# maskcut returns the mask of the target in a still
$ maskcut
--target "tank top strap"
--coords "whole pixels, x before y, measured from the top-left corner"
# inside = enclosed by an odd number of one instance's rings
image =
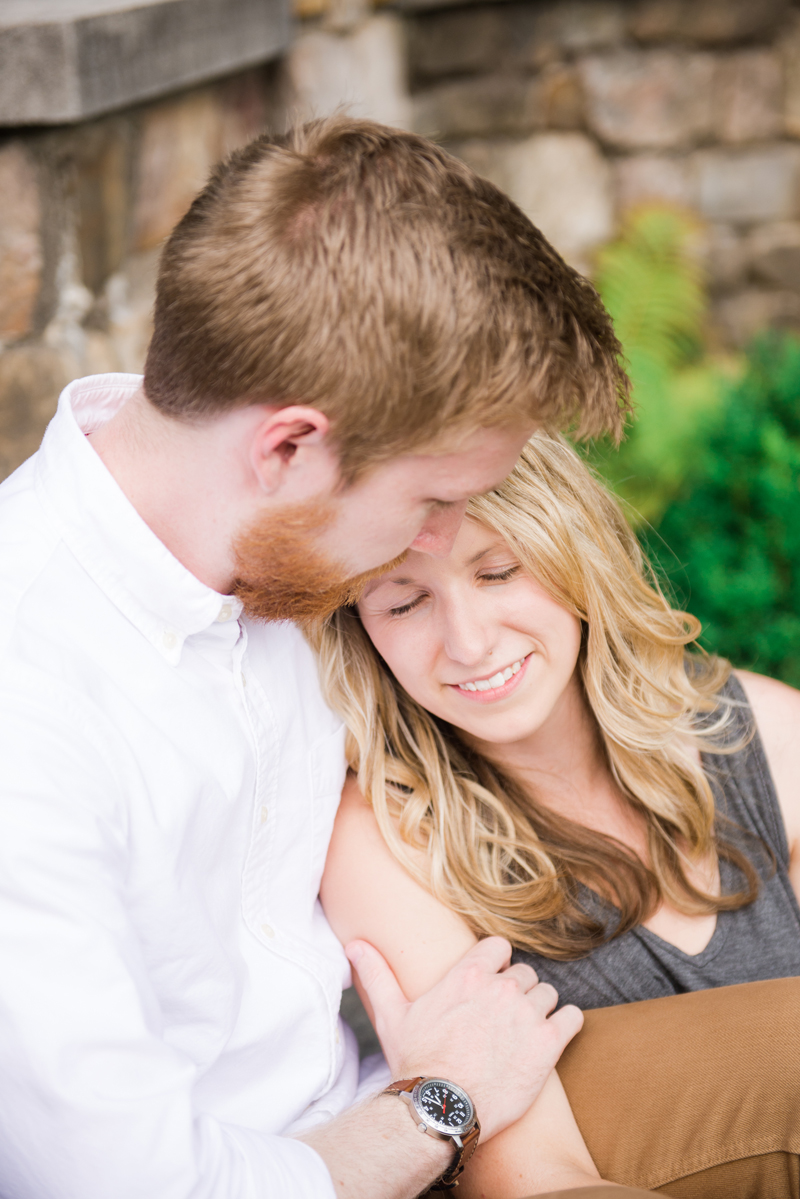
[[[775,787],[752,710],[740,681],[732,674],[719,694],[719,708],[727,708],[730,713],[729,723],[721,738],[721,744],[740,746],[727,753],[702,753],[702,761],[714,794],[718,813],[722,820],[719,833],[726,838],[729,829],[736,826],[759,838],[772,850],[778,863],[786,870],[789,864],[789,850]]]

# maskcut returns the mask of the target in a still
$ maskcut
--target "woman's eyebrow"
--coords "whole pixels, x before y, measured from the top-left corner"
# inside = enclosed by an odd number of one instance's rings
[[[416,582],[412,578],[403,576],[398,578],[382,576],[368,584],[363,593],[362,599],[367,599],[384,586],[390,585],[403,586],[412,585]]]
[[[486,555],[495,549],[499,548],[497,544],[493,544],[479,551],[470,558],[466,563],[467,567],[473,565]]]

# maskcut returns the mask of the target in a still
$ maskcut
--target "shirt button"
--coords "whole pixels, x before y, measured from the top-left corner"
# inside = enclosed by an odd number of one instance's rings
[[[232,613],[232,608],[230,604],[224,604],[221,608],[216,619],[219,622],[224,622],[230,620]]]
[[[269,939],[273,939],[275,935],[275,932],[271,925],[265,923],[261,925],[261,930],[264,935]]]
[[[247,680],[245,675],[243,671],[241,674],[241,680],[243,688],[246,688],[247,684]]]
[[[168,650],[174,649],[177,643],[177,634],[173,631],[168,629],[163,632],[162,641],[163,646]]]
[[[260,821],[262,824],[266,822],[268,815],[268,809],[267,805],[262,805],[260,809]]]

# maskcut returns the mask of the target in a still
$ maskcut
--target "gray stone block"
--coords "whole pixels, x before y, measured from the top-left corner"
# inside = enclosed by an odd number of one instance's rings
[[[285,76],[290,86],[287,95],[289,110],[302,119],[328,115],[341,108],[354,116],[372,119],[385,124],[407,128],[411,120],[410,102],[407,89],[404,27],[397,13],[383,12],[371,15],[344,34],[317,27],[300,34],[293,44],[284,62]]]
[[[712,223],[707,226],[703,245],[705,265],[712,285],[719,291],[729,291],[742,286],[747,278],[750,261],[750,257],[747,240],[734,225],[722,223]]]
[[[605,143],[625,149],[644,148],[664,149],[689,144],[708,135],[712,126],[712,87],[714,75],[714,56],[706,53],[653,50],[643,51],[623,50],[607,54],[587,56],[579,65],[587,102],[587,119],[590,126]]]
[[[783,83],[780,59],[775,52],[765,49],[755,49],[721,55],[716,68],[714,86],[714,128],[720,140],[732,143],[772,139],[780,136],[783,131],[782,95]]]
[[[726,341],[735,346],[746,346],[752,337],[766,328],[800,329],[800,297],[796,292],[764,290],[752,288],[722,299],[716,307],[715,314]]]
[[[553,243],[569,262],[584,272],[588,270],[594,249],[612,235],[614,223],[610,170],[593,141],[580,132],[537,133],[519,142],[504,143],[481,140],[456,143],[451,147],[479,173],[488,177],[507,193]]]
[[[11,125],[73,122],[267,61],[278,54],[290,41],[289,0],[7,0],[0,10],[0,124]]]
[[[416,94],[413,100],[414,130],[427,136],[447,139],[525,134],[540,129],[578,129],[583,123],[583,95],[575,71],[567,67],[558,67],[543,72],[534,78],[517,74],[494,74],[471,79],[452,80]]]
[[[686,39],[702,44],[717,44],[745,41],[754,37],[767,35],[774,30],[789,10],[789,0],[638,0],[632,11],[630,25],[631,31],[636,38],[643,41]]]
[[[687,207],[691,206],[693,195],[686,158],[646,153],[618,159],[614,165],[617,202],[622,210],[644,202],[666,202]]]
[[[622,41],[625,35],[625,6],[618,0],[557,0],[557,2],[542,6],[535,14],[534,34],[537,41],[550,44],[560,50],[577,53],[581,53],[614,45]]]
[[[786,288],[800,292],[800,222],[782,222],[768,225],[756,229],[747,241],[752,273],[759,282],[778,288]]]
[[[738,150],[712,149],[697,152],[691,157],[695,177],[696,199],[701,213],[710,220],[740,223],[792,220],[800,213],[800,146],[788,143],[779,143],[761,147]]]
[[[459,11],[446,11],[422,15],[410,23],[409,34],[409,62],[412,75],[424,79],[457,74],[475,73],[491,70],[501,62],[507,42],[507,15],[502,5]]]
[[[536,104],[537,90],[535,82],[515,76],[493,75],[475,79],[451,81],[417,94],[413,103],[413,124],[416,131],[426,136],[438,138],[527,133],[541,124]]]
[[[800,137],[800,14],[796,14],[787,27],[777,46],[781,52],[784,86],[784,109],[786,132],[791,136]]]

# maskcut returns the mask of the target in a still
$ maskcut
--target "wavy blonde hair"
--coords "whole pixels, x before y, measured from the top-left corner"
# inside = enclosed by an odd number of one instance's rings
[[[548,594],[583,623],[578,669],[614,781],[646,822],[649,866],[623,844],[547,810],[526,785],[469,747],[454,728],[423,709],[400,686],[370,642],[355,608],[344,608],[306,632],[319,657],[322,683],[329,702],[348,724],[348,758],[391,851],[416,879],[464,918],[478,935],[496,934],[552,958],[571,959],[585,954],[607,937],[605,925],[581,906],[579,883],[591,885],[620,908],[616,936],[646,919],[662,899],[691,915],[734,909],[753,901],[758,891],[758,874],[744,853],[717,836],[713,793],[696,751],[730,752],[730,703],[720,702],[719,693],[730,673],[730,664],[693,646],[701,627],[693,616],[671,608],[643,557],[636,538],[617,503],[562,437],[539,432],[530,440],[512,474],[498,489],[470,501],[468,515],[498,533]],[[689,879],[685,863],[710,855],[730,858],[744,874],[745,887],[734,894],[714,895],[698,889]]]

